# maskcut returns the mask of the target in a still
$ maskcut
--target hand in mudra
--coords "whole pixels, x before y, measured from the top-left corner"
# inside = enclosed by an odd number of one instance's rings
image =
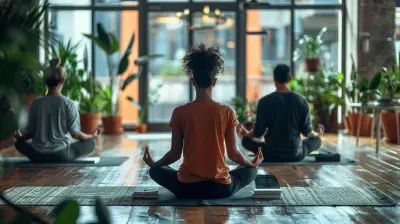
[[[325,127],[321,124],[319,124],[317,128],[317,132],[320,136],[324,134],[325,130]]]
[[[255,158],[253,160],[249,165],[251,167],[255,168],[260,165],[263,161],[264,159],[262,151],[262,148],[260,147],[259,146],[258,151]]]
[[[145,151],[143,156],[143,160],[149,167],[153,167],[154,165],[154,161],[151,156],[149,152],[149,150],[148,146],[146,146]]]

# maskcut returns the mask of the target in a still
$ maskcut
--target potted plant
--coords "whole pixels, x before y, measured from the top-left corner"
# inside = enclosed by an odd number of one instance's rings
[[[290,87],[293,91],[303,95],[311,106],[311,110],[310,111],[314,126],[320,123],[323,124],[328,132],[337,132],[338,128],[337,117],[337,107],[345,104],[344,101],[338,92],[343,88],[344,82],[344,76],[342,73],[338,73],[322,70],[316,72],[311,72],[308,77],[300,76],[294,78],[290,84]]]
[[[349,103],[356,103],[358,102],[365,103],[378,100],[380,96],[379,90],[378,88],[380,84],[381,75],[380,71],[374,75],[372,79],[362,78],[357,82],[358,74],[356,70],[353,61],[352,76],[352,81],[350,85],[344,88],[345,97]],[[347,130],[353,135],[357,135],[358,122],[360,114],[357,109],[355,111],[351,107],[347,109],[348,113],[344,120]],[[360,125],[360,136],[370,136],[372,128],[374,127],[373,120],[372,116],[367,112],[362,113]]]
[[[389,70],[384,67],[381,72],[382,75],[380,84],[381,98],[380,103],[384,105],[390,105],[395,103],[398,104],[398,100],[400,96],[400,73],[397,66],[394,68]],[[396,115],[395,111],[389,110],[382,112],[382,124],[384,131],[386,139],[388,142],[397,144],[400,133],[397,132],[398,126],[397,128]],[[400,115],[397,115],[399,120],[400,119]]]
[[[51,37],[51,31],[43,29],[42,25],[44,20],[43,16],[49,7],[48,1],[43,1],[43,3],[27,4],[26,1],[0,1],[0,82],[0,123],[2,127],[0,130],[0,142],[4,140],[7,141],[12,138],[14,131],[23,126],[23,121],[26,114],[25,106],[26,90],[24,84],[24,74],[38,74],[40,71],[40,65],[37,58],[38,46],[43,43],[41,38],[45,32],[49,32]]]
[[[162,86],[162,83],[160,83],[150,90],[145,104],[140,110],[137,124],[135,130],[138,133],[146,133],[147,131],[147,124],[143,123],[148,107],[155,104],[158,102],[160,95],[159,93],[158,93]],[[133,100],[130,96],[129,99],[131,101]]]
[[[320,30],[319,34],[315,37],[307,35],[305,35],[301,38],[300,38],[298,42],[298,46],[294,53],[294,60],[304,59],[305,63],[306,71],[311,72],[315,72],[319,70],[320,68],[320,58],[319,60],[320,55],[326,48],[325,44],[324,46],[323,35],[327,30],[326,26]]]
[[[230,104],[233,108],[236,114],[239,123],[243,124],[247,130],[252,130],[254,127],[256,119],[257,101],[250,102],[246,102],[243,98],[238,97],[234,97],[236,98],[231,99]]]
[[[93,41],[102,49],[106,56],[110,83],[106,89],[104,98],[108,100],[104,112],[105,116],[102,117],[102,122],[105,134],[118,134],[122,132],[122,121],[119,112],[119,107],[118,103],[119,97],[119,92],[124,90],[130,83],[138,78],[142,74],[143,70],[141,66],[147,63],[152,58],[160,57],[160,55],[142,56],[138,58],[134,61],[135,65],[139,66],[138,73],[128,75],[124,80],[121,76],[127,69],[129,64],[128,59],[131,53],[134,41],[134,35],[133,33],[128,45],[117,67],[115,67],[112,56],[120,50],[120,46],[116,37],[113,33],[107,33],[102,24],[98,23],[97,26],[97,31],[98,35],[96,36],[92,34],[83,34],[88,38]],[[130,97],[126,97],[136,108],[141,109],[140,105]]]

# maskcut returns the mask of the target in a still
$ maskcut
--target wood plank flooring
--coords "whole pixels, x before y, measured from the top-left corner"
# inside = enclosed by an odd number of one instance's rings
[[[395,223],[400,223],[400,206],[392,207],[292,207],[179,207],[136,206],[109,207],[113,223],[275,223]],[[400,202],[400,146],[383,143],[380,155],[375,154],[375,140],[368,138],[362,138],[359,147],[355,147],[355,137],[339,135],[325,135],[323,140],[325,147],[339,152],[344,156],[354,159],[358,162],[357,166],[328,165],[322,166],[270,166],[262,169],[266,172],[276,175],[281,185],[286,187],[301,186],[374,186]],[[148,144],[155,158],[160,158],[169,148],[170,144],[168,140],[136,141],[130,140],[123,135],[119,136],[103,136],[98,151],[95,155],[110,156],[130,156],[129,160],[119,167],[66,167],[44,168],[18,168],[11,171],[0,180],[0,189],[4,190],[16,186],[63,186],[67,185],[96,186],[127,186],[143,184],[147,184],[151,181],[147,174],[148,169],[141,160],[142,156],[142,146]],[[81,211],[82,216],[79,222],[95,221],[93,206],[82,206]],[[42,216],[50,216],[54,207],[27,207]],[[4,156],[15,156],[20,155],[11,147],[0,151]],[[7,207],[0,207],[0,212],[10,217],[14,214]],[[177,168],[179,164],[175,163],[172,167]]]

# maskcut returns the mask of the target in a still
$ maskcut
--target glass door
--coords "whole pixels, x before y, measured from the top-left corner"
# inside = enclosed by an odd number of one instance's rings
[[[149,12],[148,16],[149,22],[148,36],[149,40],[149,54],[162,54],[163,57],[149,62],[149,76],[148,80],[149,98],[153,92],[157,92],[158,98],[154,104],[149,106],[148,113],[148,123],[168,123],[175,108],[190,101],[188,79],[184,74],[181,63],[183,57],[188,46],[188,25],[187,21],[181,19],[176,16],[177,12]]]
[[[217,77],[217,84],[213,91],[213,99],[221,103],[226,103],[236,95],[236,44],[235,13],[236,12],[222,11],[216,8],[211,10],[208,6],[204,6],[203,12],[197,12],[193,13],[193,21],[191,29],[193,38],[192,42],[194,46],[204,43],[208,47],[214,46],[219,48],[223,54],[224,57],[225,69],[224,73]],[[195,97],[195,92],[192,96]]]

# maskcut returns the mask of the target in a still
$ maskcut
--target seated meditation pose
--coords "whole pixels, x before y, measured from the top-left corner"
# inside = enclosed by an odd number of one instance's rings
[[[77,107],[74,102],[61,94],[61,92],[66,76],[65,69],[59,65],[60,60],[57,58],[50,61],[50,66],[44,70],[44,81],[48,88],[48,92],[46,96],[34,100],[30,108],[29,113],[27,132],[22,135],[18,130],[15,135],[16,141],[15,146],[18,151],[34,162],[63,162],[75,160],[79,157],[87,155],[96,150],[96,140],[100,133],[99,128],[91,135],[80,132],[80,119]],[[68,133],[78,141],[74,143],[70,143],[70,139]]]
[[[321,144],[321,140],[320,136],[324,131],[324,127],[319,124],[317,132],[313,131],[310,116],[308,103],[304,97],[291,91],[289,87],[289,83],[292,78],[289,67],[283,64],[275,66],[274,73],[274,79],[276,91],[262,98],[258,104],[256,116],[256,122],[253,130],[248,130],[242,125],[238,125],[237,132],[240,138],[242,138],[242,146],[255,154],[261,146],[266,161],[273,162],[288,162],[301,161],[311,152],[320,148]],[[307,138],[301,141],[301,134]],[[257,140],[263,136],[265,141]]]
[[[157,183],[171,192],[176,196],[182,198],[225,198],[234,194],[239,190],[252,182],[257,176],[257,167],[264,159],[260,148],[254,160],[250,162],[244,157],[236,147],[235,130],[238,123],[234,111],[229,107],[216,102],[212,99],[212,91],[217,82],[216,76],[223,72],[224,66],[223,58],[218,48],[207,48],[202,44],[188,51],[183,59],[184,69],[196,91],[196,97],[194,101],[175,109],[169,125],[172,131],[171,149],[158,161],[154,162],[147,146],[144,153],[143,160],[150,168],[149,173],[151,178]],[[231,171],[226,162],[225,151],[227,151],[228,158],[241,166]],[[183,150],[183,162],[177,171],[168,166],[181,158]]]

